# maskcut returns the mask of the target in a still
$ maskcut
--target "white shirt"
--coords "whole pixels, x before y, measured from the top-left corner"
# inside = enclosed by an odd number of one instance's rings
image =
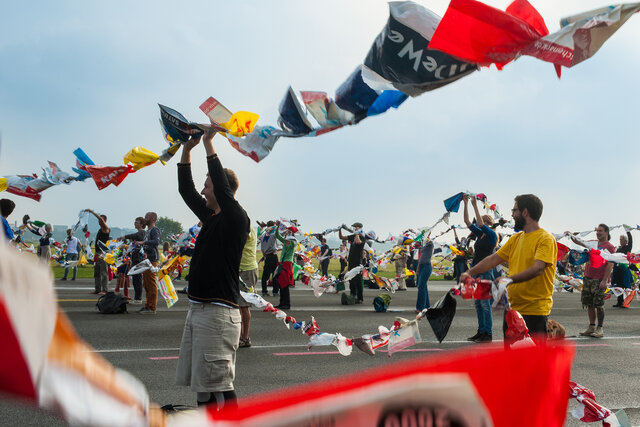
[[[67,245],[66,252],[69,254],[77,254],[78,252],[78,244],[79,240],[74,236],[73,236],[67,241]]]

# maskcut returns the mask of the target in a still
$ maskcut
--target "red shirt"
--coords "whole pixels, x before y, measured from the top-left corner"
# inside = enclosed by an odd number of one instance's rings
[[[586,278],[587,277],[600,280],[603,279],[607,263],[602,266],[598,268],[595,268],[591,266],[590,262],[586,265],[584,274]],[[607,241],[598,245],[598,249],[601,250],[605,249],[611,253],[615,253],[615,247],[611,243]]]

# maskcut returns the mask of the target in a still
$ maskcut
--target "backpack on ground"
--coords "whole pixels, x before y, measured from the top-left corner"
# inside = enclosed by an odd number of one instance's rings
[[[374,308],[376,312],[386,312],[388,307],[390,304],[391,300],[391,296],[387,294],[379,294],[378,296],[374,298],[373,303]]]
[[[117,294],[111,291],[104,295],[99,298],[96,305],[100,313],[105,314],[112,314],[127,313],[127,306],[128,302],[127,298],[120,294]]]

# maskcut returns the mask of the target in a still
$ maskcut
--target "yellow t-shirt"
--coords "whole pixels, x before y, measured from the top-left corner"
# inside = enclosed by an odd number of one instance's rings
[[[242,256],[239,268],[239,271],[250,271],[258,268],[256,256],[257,242],[257,233],[255,227],[250,227],[250,232],[247,238],[247,240],[243,249]]]
[[[557,245],[553,236],[542,228],[529,233],[520,232],[512,236],[496,254],[509,263],[509,275],[515,275],[533,266],[535,260],[541,260],[547,264],[542,274],[528,281],[512,284],[507,287],[508,297],[511,307],[523,315],[549,315],[552,307],[553,301],[552,297],[557,257]]]

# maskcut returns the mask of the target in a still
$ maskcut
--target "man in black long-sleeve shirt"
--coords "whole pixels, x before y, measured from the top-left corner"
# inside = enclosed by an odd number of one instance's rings
[[[236,352],[240,336],[241,318],[238,308],[239,290],[239,267],[242,253],[249,231],[250,221],[245,211],[234,197],[238,184],[236,175],[230,169],[223,169],[211,142],[214,134],[208,134],[204,139],[209,174],[199,195],[193,182],[190,164],[190,152],[200,141],[200,136],[183,144],[182,160],[178,165],[179,192],[186,204],[203,223],[202,228],[196,240],[194,253],[191,261],[188,288],[190,307],[187,316],[180,349],[176,380],[178,385],[190,386],[191,390],[197,393],[198,405],[217,403],[219,407],[236,405],[234,386]]]

